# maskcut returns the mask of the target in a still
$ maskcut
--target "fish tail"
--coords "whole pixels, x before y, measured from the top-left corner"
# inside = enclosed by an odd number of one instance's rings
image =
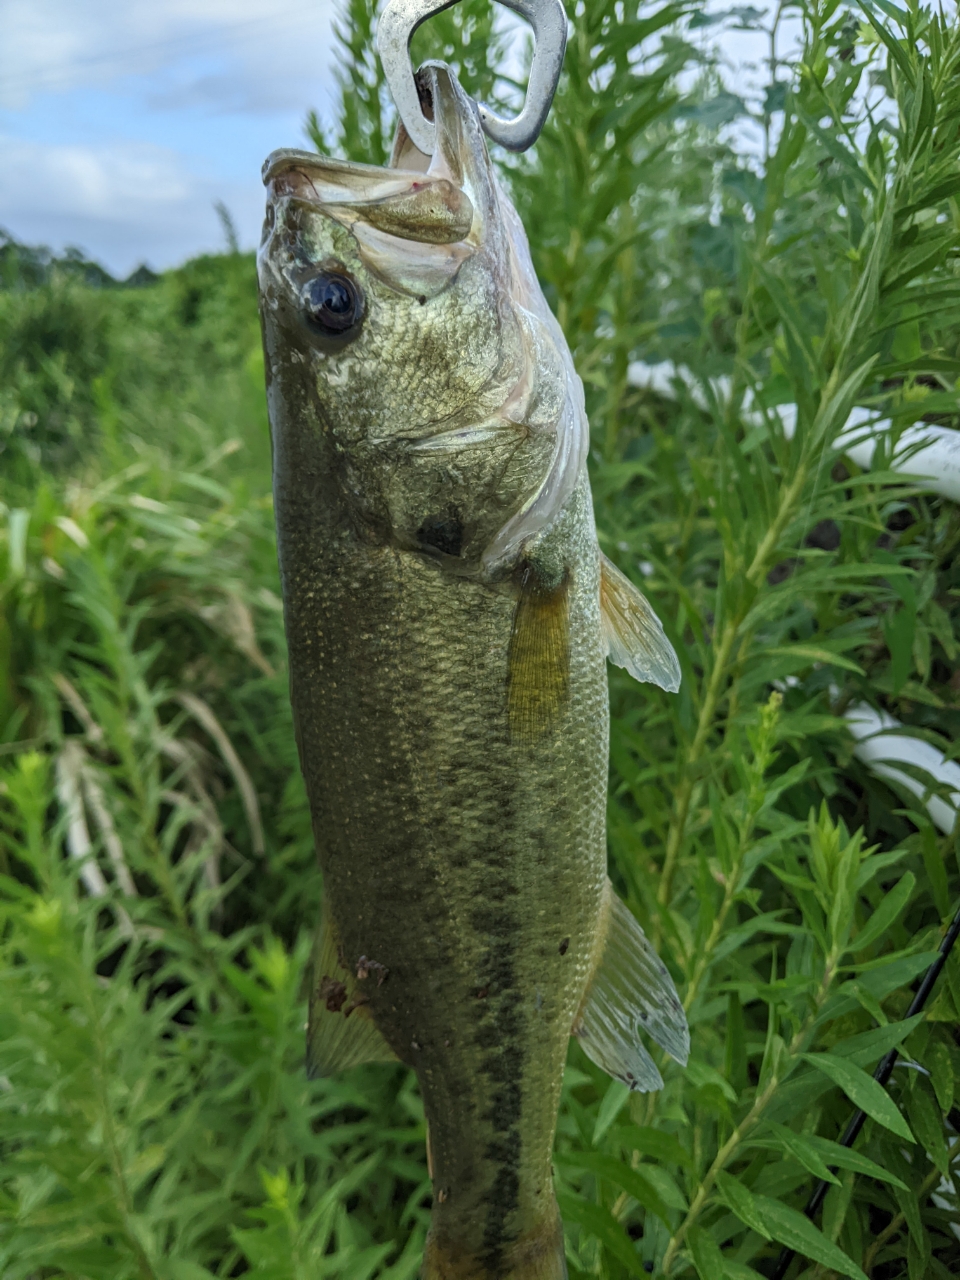
[[[551,1195],[552,1209],[532,1227],[496,1248],[478,1255],[467,1252],[462,1243],[445,1231],[441,1234],[432,1226],[425,1244],[421,1280],[568,1280],[562,1224],[556,1202]]]

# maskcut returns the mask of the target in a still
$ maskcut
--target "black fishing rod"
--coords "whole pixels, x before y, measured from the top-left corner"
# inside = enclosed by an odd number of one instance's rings
[[[960,933],[960,906],[941,942],[937,956],[927,970],[903,1019],[907,1020],[922,1011],[933,988]],[[892,1048],[877,1066],[873,1077],[883,1088],[887,1085],[899,1055],[899,1048]],[[851,1118],[840,1141],[842,1147],[851,1148],[868,1117],[863,1110],[858,1110]],[[819,1210],[831,1184],[826,1180],[821,1180],[812,1192],[804,1211],[811,1220]],[[796,1252],[793,1248],[784,1247],[780,1254],[771,1280],[783,1280]],[[838,1172],[835,1166],[830,1172]]]

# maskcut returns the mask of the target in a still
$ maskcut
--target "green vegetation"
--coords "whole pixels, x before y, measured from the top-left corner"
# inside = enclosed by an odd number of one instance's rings
[[[588,387],[597,514],[603,547],[647,591],[679,651],[685,683],[675,698],[614,672],[610,860],[617,885],[661,949],[689,1009],[694,1047],[687,1070],[667,1062],[661,1094],[631,1097],[572,1048],[555,1159],[572,1275],[748,1277],[769,1273],[782,1243],[800,1248],[790,1276],[947,1277],[960,1272],[954,1098],[960,1076],[960,962],[952,959],[926,1016],[896,1025],[960,895],[956,840],[939,836],[917,799],[868,774],[854,758],[842,710],[865,698],[949,753],[960,736],[960,510],[908,487],[878,459],[867,474],[831,449],[852,405],[876,405],[901,428],[920,417],[956,425],[960,350],[960,27],[912,4],[803,1],[803,54],[775,66],[757,120],[769,144],[759,161],[738,155],[723,127],[747,108],[720,83],[697,6],[593,0],[577,7],[561,91],[536,153],[504,162],[541,274]],[[309,1084],[303,1073],[304,973],[320,892],[287,705],[253,261],[240,253],[200,259],[139,288],[113,288],[77,256],[66,263],[0,244],[0,1276],[183,1280],[253,1274],[278,1280],[415,1276],[429,1202],[417,1086],[401,1068],[371,1067]],[[379,162],[389,133],[383,85],[370,51],[371,0],[349,0],[344,21],[344,109],[331,149]],[[511,96],[485,6],[470,0],[418,32],[416,52],[461,63],[470,91]],[[716,380],[667,398],[630,384],[634,360],[672,360]],[[876,1061],[897,1042],[913,1066],[895,1070],[887,1101],[868,1080]],[[799,1215],[814,1180],[839,1165],[816,1228]],[[852,1156],[835,1145],[855,1103],[872,1116]],[[788,440],[774,412],[776,403],[797,404],[797,429]]]

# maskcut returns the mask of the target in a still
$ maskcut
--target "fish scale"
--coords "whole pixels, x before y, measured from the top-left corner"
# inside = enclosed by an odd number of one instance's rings
[[[422,248],[423,295],[415,278],[418,199],[431,175],[411,174],[411,199],[397,196],[403,165],[382,172],[358,166],[357,189],[374,199],[371,223],[393,229],[366,247],[338,219],[362,219],[364,202],[344,196],[350,166],[298,153],[279,153],[266,165],[272,205],[259,258],[278,540],[295,728],[324,881],[325,917],[315,961],[308,1040],[310,1069],[327,1073],[364,1060],[396,1058],[416,1071],[424,1101],[434,1201],[423,1276],[559,1280],[566,1268],[550,1160],[569,1035],[575,1032],[595,1059],[635,1087],[656,1087],[661,1077],[639,1041],[641,1019],[666,1028],[669,1050],[684,1057],[685,1022],[670,979],[607,882],[605,822],[609,730],[606,665],[612,626],[633,673],[669,684],[674,656],[649,606],[599,552],[584,458],[583,395],[558,328],[533,287],[526,246],[492,174],[473,106],[441,65],[432,81],[446,193],[454,176],[475,211],[468,240],[453,254],[435,239],[441,201],[426,202],[431,240]],[[647,986],[642,999],[603,965],[607,947]],[[339,309],[316,315],[315,299],[333,299]],[[411,239],[387,254],[395,230]],[[380,172],[388,194],[376,203]]]

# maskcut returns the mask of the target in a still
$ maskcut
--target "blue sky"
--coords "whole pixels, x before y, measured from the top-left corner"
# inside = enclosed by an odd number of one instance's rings
[[[77,244],[121,276],[143,261],[162,269],[200,250],[222,247],[223,235],[213,202],[224,200],[246,246],[256,243],[264,204],[258,170],[269,151],[278,146],[303,144],[302,120],[311,106],[328,115],[331,104],[331,0],[0,0],[0,168],[0,226],[27,243]]]
[[[277,146],[304,145],[303,120],[310,107],[329,118],[334,98],[331,25],[335,0],[0,0],[0,226],[25,243],[80,247],[120,277],[144,262],[159,270],[178,263],[194,253],[223,247],[223,232],[213,204],[223,200],[235,220],[244,247],[256,244],[264,206],[259,170],[266,155]],[[763,39],[731,32],[724,39],[734,64],[765,55]],[[732,64],[730,79],[736,86],[740,73]]]

